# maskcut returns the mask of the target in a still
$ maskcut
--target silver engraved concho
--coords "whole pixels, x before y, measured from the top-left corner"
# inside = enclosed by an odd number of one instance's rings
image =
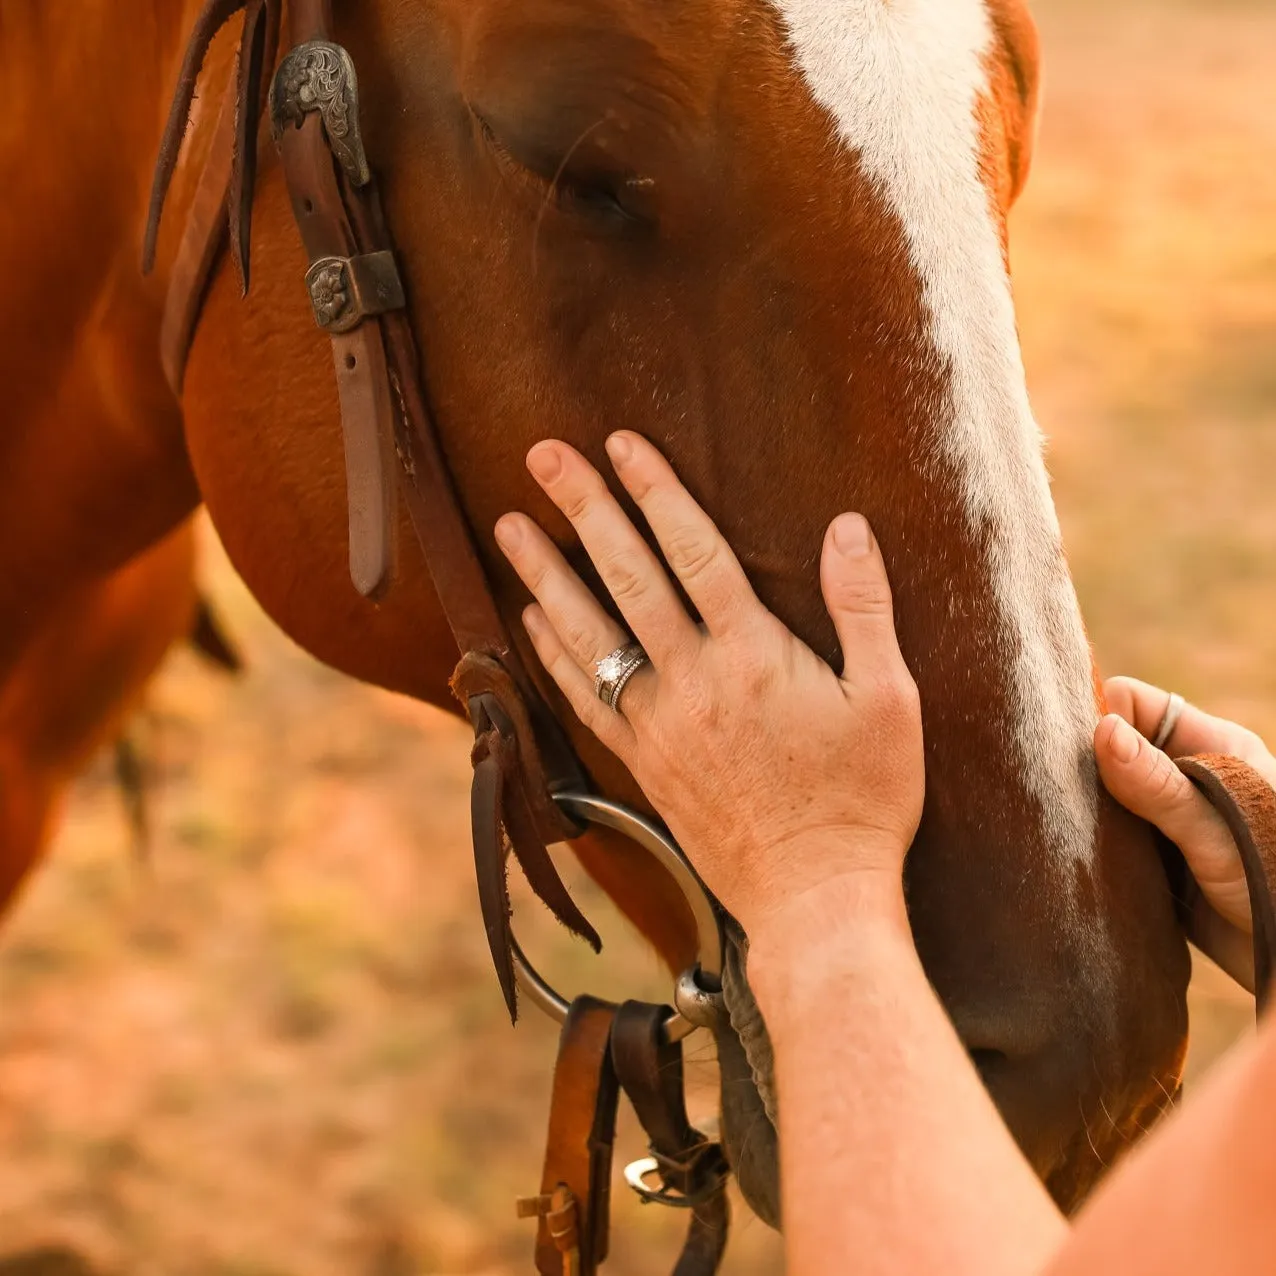
[[[317,262],[306,277],[316,322],[322,328],[331,329],[337,326],[339,320],[349,307],[350,301],[346,265],[342,260],[330,258]]]
[[[277,145],[286,126],[300,127],[309,112],[320,114],[331,149],[351,182],[358,188],[371,180],[358,120],[358,92],[356,72],[350,55],[341,45],[317,39],[296,46],[283,59],[272,82],[270,104],[273,137]]]
[[[316,323],[322,329],[334,334],[349,331],[368,317],[403,308],[407,303],[394,255],[389,249],[351,257],[323,256],[314,261],[306,273],[306,283]]]

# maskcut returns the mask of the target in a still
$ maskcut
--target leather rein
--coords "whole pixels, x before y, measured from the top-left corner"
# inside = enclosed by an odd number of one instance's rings
[[[501,616],[451,475],[424,388],[419,353],[391,233],[361,138],[356,70],[347,50],[332,41],[331,0],[290,0],[289,47],[265,90],[278,50],[283,0],[206,0],[188,44],[157,162],[143,253],[143,271],[153,268],[161,214],[185,135],[198,76],[213,38],[236,13],[244,12],[238,52],[174,260],[161,329],[161,359],[177,397],[205,295],[227,246],[246,294],[259,118],[266,107],[307,262],[305,282],[317,326],[330,337],[340,408],[346,471],[351,579],[361,595],[377,600],[391,587],[399,500],[403,502],[461,655],[450,688],[466,707],[474,732],[471,813],[476,872],[487,939],[511,1020],[517,1019],[517,990],[562,1023],[540,1192],[519,1202],[520,1215],[538,1219],[535,1262],[542,1276],[591,1276],[606,1257],[612,1148],[619,1093],[627,1093],[650,1140],[650,1157],[627,1167],[626,1180],[643,1198],[689,1210],[691,1227],[674,1276],[710,1276],[720,1265],[727,1235],[726,1161],[718,1144],[690,1125],[683,1101],[681,1039],[696,1027],[713,1027],[722,1015],[722,930],[718,908],[665,830],[593,792],[564,731],[527,673]],[[598,951],[602,941],[567,892],[546,848],[580,836],[591,823],[620,830],[651,852],[679,884],[696,919],[700,960],[677,980],[672,1006],[561,998],[526,961],[511,931],[506,856],[512,852],[533,890],[561,922]],[[1178,763],[1222,814],[1242,850],[1253,909],[1259,1013],[1266,1007],[1276,963],[1276,794],[1251,768],[1233,758],[1204,754]],[[1175,852],[1167,850],[1173,884],[1176,877]],[[1190,926],[1184,890],[1179,915]]]
[[[681,1039],[696,1026],[710,1027],[721,1013],[722,933],[717,907],[667,832],[633,812],[592,793],[580,761],[520,659],[497,605],[451,475],[425,392],[418,349],[391,233],[360,134],[357,75],[349,52],[332,41],[331,0],[291,0],[288,9],[290,47],[275,71],[283,0],[207,0],[188,44],[156,167],[143,256],[144,272],[154,264],[160,218],[185,134],[198,76],[213,38],[237,11],[244,13],[238,53],[173,265],[161,330],[161,359],[171,387],[178,396],[205,294],[227,245],[246,294],[258,124],[265,106],[307,261],[305,281],[317,326],[330,337],[343,434],[349,518],[349,567],[354,586],[372,601],[383,597],[392,583],[399,500],[403,502],[461,655],[450,683],[474,727],[471,815],[476,872],[487,939],[511,1020],[517,1020],[517,989],[562,1023],[541,1192],[519,1203],[520,1214],[539,1219],[535,1264],[543,1275],[593,1273],[606,1256],[612,1147],[619,1092],[627,1093],[648,1135],[650,1157],[629,1167],[627,1178],[642,1198],[689,1210],[691,1228],[675,1276],[709,1276],[719,1268],[727,1234],[726,1161],[718,1144],[689,1124],[683,1099]],[[680,886],[698,926],[699,961],[676,982],[674,1006],[562,999],[527,962],[511,933],[506,854],[512,853],[535,893],[564,925],[598,951],[602,941],[566,891],[547,847],[580,836],[591,823],[618,829],[653,853]]]

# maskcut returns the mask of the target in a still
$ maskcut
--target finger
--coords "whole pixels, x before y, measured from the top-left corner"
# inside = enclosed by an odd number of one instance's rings
[[[1177,723],[1163,747],[1169,755],[1180,757],[1199,752],[1227,752],[1251,761],[1249,734],[1236,724],[1206,713],[1189,702],[1185,704]],[[1109,708],[1132,725],[1149,740],[1154,738],[1162,721],[1170,699],[1168,691],[1134,678],[1116,675],[1105,682],[1104,689]]]
[[[638,669],[623,685],[613,710],[627,720],[632,727],[634,723],[645,724],[651,721],[650,712],[654,705],[656,669],[648,662]]]
[[[603,703],[596,695],[593,681],[567,649],[551,623],[539,605],[534,604],[525,609],[523,616],[524,625],[538,657],[582,724],[596,735],[600,741],[623,761],[634,741],[633,730],[626,718]],[[626,686],[626,696],[631,688]]]
[[[853,681],[856,671],[880,669],[887,661],[899,661],[900,655],[894,624],[892,597],[882,557],[865,517],[850,512],[835,519],[826,533],[821,560],[821,588],[843,652],[844,678]]]
[[[666,572],[597,473],[578,452],[559,441],[545,441],[528,452],[527,467],[550,498],[572,524],[590,558],[633,633],[658,668],[678,652],[698,643],[698,635]]]
[[[621,482],[642,511],[670,567],[703,620],[709,634],[720,637],[758,615],[761,607],[739,562],[717,528],[684,487],[660,452],[639,436],[625,430],[612,435],[605,445]]]
[[[1103,783],[1113,797],[1133,813],[1153,824],[1182,851],[1192,874],[1213,905],[1227,919],[1248,929],[1251,924],[1246,882],[1238,850],[1222,817],[1166,754],[1154,746],[1118,714],[1104,716],[1095,733],[1096,758]]]
[[[499,520],[495,529],[496,540],[520,578],[540,605],[563,645],[579,666],[593,676],[597,662],[610,653],[630,642],[629,635],[606,613],[551,540],[532,520],[521,514],[510,514]]]

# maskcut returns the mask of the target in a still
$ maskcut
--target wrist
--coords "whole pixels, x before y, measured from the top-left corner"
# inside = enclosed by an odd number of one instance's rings
[[[764,873],[750,874],[749,895],[739,892],[731,902],[731,912],[749,935],[820,919],[822,909],[834,913],[848,909],[858,915],[903,904],[903,867],[911,838],[866,829],[832,827],[758,839],[756,832],[745,855],[767,868]]]
[[[901,956],[919,964],[907,915],[901,873],[882,870],[859,870],[830,879],[788,896],[753,920],[746,930],[749,938],[748,972],[750,981],[765,1014],[803,1007],[808,999],[825,997],[827,982],[859,977],[878,978],[885,967],[899,968]]]

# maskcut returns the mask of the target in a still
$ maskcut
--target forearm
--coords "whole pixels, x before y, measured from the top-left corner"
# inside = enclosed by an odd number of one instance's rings
[[[899,884],[882,878],[836,881],[770,916],[751,936],[748,972],[776,1050],[784,1223],[790,1276],[839,1271],[993,1276],[1039,1272],[1064,1238],[1067,1227],[1009,1135],[925,976],[912,941]]]

